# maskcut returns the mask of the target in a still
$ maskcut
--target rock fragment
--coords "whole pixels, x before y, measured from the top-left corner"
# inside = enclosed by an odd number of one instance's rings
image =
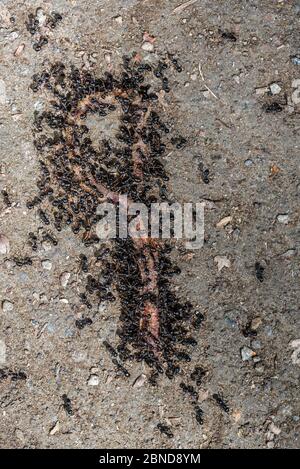
[[[97,375],[93,374],[91,374],[87,382],[88,385],[91,386],[95,386],[99,385],[99,377]]]
[[[0,366],[2,366],[6,364],[6,345],[4,341],[0,339]]]
[[[3,312],[8,312],[13,310],[14,306],[14,304],[8,300],[3,300],[2,304],[2,308]]]
[[[241,350],[241,357],[243,361],[248,361],[253,358],[256,354],[252,349],[246,346],[243,346]]]
[[[137,388],[142,387],[145,383],[147,378],[145,374],[142,374],[138,376],[133,383],[133,388]]]
[[[214,259],[218,266],[218,271],[221,271],[224,267],[229,268],[230,268],[231,264],[230,258],[229,260],[226,256],[216,256]]]
[[[60,280],[61,286],[65,288],[67,285],[69,281],[71,275],[70,272],[63,272],[60,277]]]
[[[281,91],[281,87],[276,83],[272,83],[270,86],[270,91],[272,95],[276,95],[280,93]]]
[[[289,222],[289,215],[287,214],[281,214],[277,215],[277,221],[282,224],[288,224]]]
[[[54,426],[50,429],[49,434],[50,435],[52,436],[59,432],[60,428],[60,423],[61,422],[57,421]]]
[[[51,270],[52,268],[52,262],[49,260],[47,259],[42,261],[42,265],[43,269],[47,270]]]
[[[6,103],[6,85],[3,79],[0,79],[0,105],[5,105]]]
[[[227,225],[232,222],[232,216],[227,216],[225,217],[218,222],[216,226],[218,227],[216,228],[222,228],[226,226]]]
[[[10,244],[9,240],[4,234],[0,234],[0,254],[1,254],[5,255],[9,253],[10,248]]]
[[[289,343],[289,346],[294,349],[294,351],[291,356],[292,362],[295,365],[300,365],[300,339],[295,339]]]

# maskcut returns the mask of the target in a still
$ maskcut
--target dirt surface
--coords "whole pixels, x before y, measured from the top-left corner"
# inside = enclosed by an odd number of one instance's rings
[[[10,251],[6,253],[2,238],[0,261],[0,411],[0,440],[2,448],[299,448],[299,372],[300,336],[297,297],[299,290],[299,96],[295,80],[300,79],[300,65],[295,57],[300,53],[299,30],[300,1],[216,1],[200,0],[178,10],[181,0],[110,0],[24,1],[1,0],[0,8],[0,191],[7,191],[0,197],[0,233],[9,240]],[[129,377],[120,376],[103,344],[105,338],[114,344],[119,316],[116,304],[92,304],[92,324],[80,329],[74,324],[86,311],[78,297],[86,277],[78,269],[78,255],[91,253],[93,248],[84,246],[68,228],[56,234],[58,246],[38,241],[38,251],[33,252],[28,244],[28,233],[43,231],[40,217],[25,204],[37,194],[36,182],[39,175],[38,158],[32,135],[34,112],[47,108],[47,95],[31,91],[32,76],[56,61],[83,67],[98,75],[119,69],[123,56],[135,52],[151,65],[169,53],[174,54],[182,67],[181,74],[171,70],[169,81],[171,90],[165,97],[162,113],[164,121],[188,140],[185,148],[169,150],[162,159],[169,175],[168,191],[177,202],[205,202],[205,245],[199,250],[183,252],[179,241],[173,256],[182,272],[171,281],[178,296],[191,302],[205,317],[200,330],[193,334],[199,344],[190,350],[192,360],[173,381],[162,375],[154,388],[146,381],[150,371],[143,362],[128,364]],[[49,42],[35,51],[36,36],[29,33],[26,23],[39,6],[44,10],[38,14],[41,22],[54,11],[63,17],[54,27],[44,26],[43,35]],[[199,391],[198,404],[203,411],[203,425],[197,423],[191,398],[180,389],[180,382],[193,384],[190,375],[196,365],[206,370]],[[99,133],[114,132],[114,121],[89,120],[95,142]],[[213,398],[213,394],[222,394],[229,411],[225,413]],[[174,438],[169,438],[157,429],[158,422],[170,427]],[[32,265],[17,266],[16,257],[32,258]],[[70,399],[72,415],[68,414],[62,395]],[[61,274],[70,273],[67,286],[62,286]],[[142,42],[145,31],[156,40]],[[209,181],[203,181],[203,169],[209,169]]]

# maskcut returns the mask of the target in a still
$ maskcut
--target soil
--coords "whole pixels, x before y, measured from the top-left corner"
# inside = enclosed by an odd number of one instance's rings
[[[0,262],[0,446],[4,448],[299,448],[300,415],[299,398],[300,331],[299,326],[299,103],[296,80],[300,78],[300,66],[295,59],[300,52],[299,29],[300,1],[196,1],[178,11],[181,0],[110,0],[26,1],[2,0],[0,7],[0,191],[5,191],[0,198],[0,233],[8,239],[10,250],[6,254],[2,239]],[[179,299],[191,302],[204,317],[200,329],[193,333],[198,345],[190,349],[191,361],[172,381],[162,373],[156,387],[148,384],[149,369],[144,362],[128,364],[129,378],[116,369],[102,341],[115,342],[120,312],[116,303],[94,305],[89,313],[93,322],[80,329],[75,324],[87,312],[79,297],[87,277],[77,268],[80,254],[91,255],[93,247],[83,245],[69,228],[55,234],[59,244],[40,243],[34,253],[28,244],[28,232],[41,232],[43,226],[36,212],[25,205],[36,195],[40,169],[32,132],[34,112],[48,108],[47,93],[32,93],[32,76],[57,61],[88,70],[100,76],[106,71],[119,72],[123,56],[135,54],[152,65],[168,54],[174,54],[182,68],[181,72],[171,69],[169,79],[171,91],[165,97],[161,112],[170,129],[186,138],[188,143],[182,148],[169,150],[162,158],[169,177],[168,192],[178,202],[205,202],[205,240],[203,248],[187,252],[178,241],[173,256],[182,273],[171,280]],[[196,421],[194,400],[179,384],[196,385],[190,376],[196,366],[203,368],[205,374],[198,388],[198,406],[203,412],[201,425]],[[111,135],[117,130],[114,115],[104,121],[89,117],[88,123],[95,143],[100,134]],[[35,15],[38,7],[40,22],[57,12],[62,18],[50,27],[47,21],[39,32],[31,34],[26,25],[30,14]],[[31,257],[31,265],[18,265],[17,257]],[[167,425],[174,437],[159,432],[158,424]],[[41,35],[49,40],[39,49],[36,45]],[[70,273],[67,286],[62,286],[63,272]],[[217,403],[216,395],[222,396],[223,408]]]

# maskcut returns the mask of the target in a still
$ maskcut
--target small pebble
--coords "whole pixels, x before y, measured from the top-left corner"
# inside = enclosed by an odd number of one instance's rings
[[[294,351],[291,356],[292,362],[295,365],[300,365],[300,339],[295,339],[289,343],[289,346],[294,349]]]
[[[261,349],[261,342],[258,340],[253,340],[251,343],[251,347],[255,350]]]
[[[242,348],[240,352],[241,352],[241,356],[243,361],[247,361],[254,357],[257,354],[253,350],[246,346]]]
[[[90,386],[95,386],[99,385],[99,377],[97,375],[93,374],[89,377],[87,384]]]
[[[229,268],[230,268],[231,264],[230,258],[229,260],[226,256],[216,256],[214,259],[218,266],[218,271],[221,271],[224,267]]]
[[[25,44],[21,43],[23,44],[20,44],[17,48],[14,53],[14,56],[17,57],[21,55],[25,48]]]
[[[8,300],[3,300],[2,304],[2,308],[3,312],[8,312],[13,310],[14,306],[14,304]]]
[[[63,272],[60,277],[60,282],[62,287],[66,287],[69,281],[71,274],[68,272]]]
[[[258,363],[261,362],[261,358],[257,356],[255,356],[254,358],[253,356],[253,361],[254,363]]]
[[[134,382],[132,386],[134,387],[132,388],[137,388],[142,387],[145,383],[147,378],[145,374],[142,374],[138,376]]]
[[[268,430],[277,436],[281,433],[281,429],[278,427],[272,422],[270,425]]]
[[[47,16],[42,8],[38,8],[36,11],[36,17],[39,23],[39,26],[43,26],[45,23],[47,19]]]
[[[272,83],[270,86],[270,90],[272,95],[276,95],[280,93],[281,91],[281,87],[276,83]]]
[[[0,254],[1,254],[5,255],[9,253],[10,248],[10,244],[9,240],[4,234],[0,234]]]
[[[257,330],[262,323],[262,319],[259,317],[255,317],[251,322],[251,329],[253,330]]]
[[[256,88],[256,95],[261,96],[265,94],[269,91],[269,87],[259,87],[261,88]]]
[[[218,227],[216,228],[222,228],[229,224],[232,220],[232,216],[227,216],[225,217],[218,222],[216,226]]]
[[[264,366],[262,365],[257,365],[259,366],[255,366],[255,371],[259,373],[263,373],[265,370]]]
[[[43,269],[47,270],[51,270],[52,266],[52,262],[49,260],[44,260],[43,259],[42,264]]]
[[[246,159],[248,160],[245,160],[244,164],[246,165],[244,166],[250,167],[248,166],[252,166],[253,162],[251,159]]]
[[[144,42],[142,45],[142,49],[145,51],[149,52],[153,52],[154,49],[154,45],[149,42]]]
[[[19,37],[19,33],[16,31],[12,31],[9,36],[9,38],[12,42],[13,41]]]
[[[6,103],[6,85],[4,81],[5,80],[0,79],[0,103],[1,105],[5,105]]]
[[[18,440],[23,444],[25,443],[25,438],[23,433],[20,429],[16,429],[15,431],[15,435]]]
[[[287,214],[279,214],[281,215],[277,215],[277,221],[282,224],[288,224],[289,220],[289,215]]]
[[[294,65],[300,65],[300,57],[298,56],[293,56],[292,58],[291,56],[291,60]]]
[[[57,421],[54,426],[50,429],[49,434],[50,435],[52,436],[59,432],[60,429],[60,425],[59,421]]]
[[[122,25],[123,20],[122,16],[118,16],[114,18],[116,22],[120,25]]]
[[[4,341],[0,339],[0,366],[2,366],[6,364],[6,345]]]

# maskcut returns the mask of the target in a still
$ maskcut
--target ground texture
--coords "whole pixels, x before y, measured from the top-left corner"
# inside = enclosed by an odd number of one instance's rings
[[[300,46],[298,29],[300,3],[296,1],[194,1],[185,5],[179,0],[110,0],[24,1],[2,0],[0,7],[0,227],[1,238],[0,253],[0,447],[27,448],[248,448],[299,447],[299,392],[300,336],[297,297],[299,290],[299,110]],[[28,232],[43,233],[44,227],[36,212],[25,205],[36,196],[40,169],[32,131],[35,111],[40,112],[47,107],[47,95],[31,90],[32,77],[57,60],[101,76],[105,71],[118,72],[123,56],[135,54],[149,64],[155,64],[168,53],[174,54],[183,70],[179,73],[172,69],[169,75],[170,92],[163,97],[161,116],[171,129],[188,140],[183,148],[172,148],[161,157],[169,177],[168,192],[178,202],[205,202],[205,244],[200,250],[186,252],[179,241],[172,255],[182,273],[172,279],[173,290],[183,302],[190,301],[204,317],[200,329],[193,333],[198,345],[190,349],[191,361],[180,374],[171,380],[163,374],[155,387],[148,384],[149,369],[143,361],[126,366],[131,376],[126,378],[114,364],[102,341],[115,342],[119,318],[118,304],[112,303],[93,303],[89,314],[93,322],[80,330],[75,323],[87,312],[79,297],[86,280],[78,265],[79,254],[89,255],[94,248],[82,244],[69,228],[56,233],[57,245],[39,238],[36,252],[28,245]],[[202,426],[195,418],[195,406],[189,393],[182,392],[181,382],[196,386],[190,376],[196,365],[206,371],[198,388],[198,405],[204,413]],[[115,121],[109,116],[105,121],[89,118],[87,123],[95,143],[101,132],[113,136]],[[214,394],[222,395],[230,410],[225,413],[213,398]],[[31,35],[29,14],[37,19],[39,31]],[[160,423],[170,428],[173,438],[161,433],[156,426]],[[20,265],[18,258],[31,257],[31,265]],[[60,14],[58,21],[52,11]]]

